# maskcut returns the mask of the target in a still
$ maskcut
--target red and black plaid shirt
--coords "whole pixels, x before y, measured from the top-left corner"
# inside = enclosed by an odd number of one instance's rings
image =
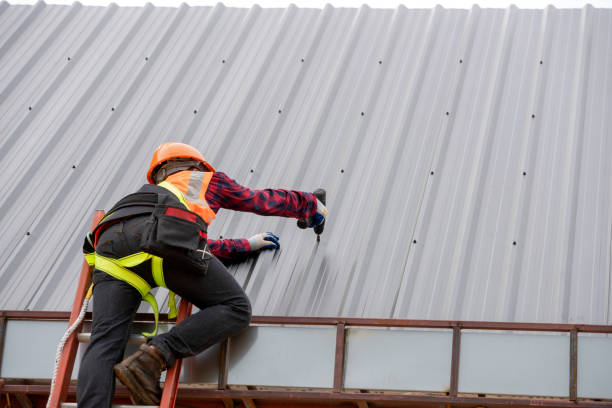
[[[209,184],[205,198],[210,208],[216,213],[222,208],[255,213],[261,215],[297,218],[306,218],[313,215],[316,211],[317,203],[316,197],[311,193],[290,190],[276,189],[252,190],[239,184],[222,172],[215,172]],[[211,251],[215,256],[222,258],[231,258],[237,254],[250,251],[250,246],[247,239],[232,239],[212,240],[208,239],[208,244]]]

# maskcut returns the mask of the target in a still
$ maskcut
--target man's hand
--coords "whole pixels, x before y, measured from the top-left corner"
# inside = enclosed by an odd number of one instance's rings
[[[313,217],[311,217],[311,224],[307,227],[315,227],[322,224],[325,220],[327,215],[327,210],[325,206],[321,201],[317,199],[317,210]]]
[[[260,233],[253,236],[248,239],[252,251],[257,251],[263,249],[276,249],[280,247],[279,241],[279,237],[274,234],[270,232]]]
[[[323,230],[323,225],[327,216],[327,209],[325,206],[325,199],[326,193],[324,189],[318,189],[313,193],[317,200],[317,206],[315,214],[307,218],[297,219],[297,226],[302,229],[311,228],[316,228],[315,233],[320,234]]]

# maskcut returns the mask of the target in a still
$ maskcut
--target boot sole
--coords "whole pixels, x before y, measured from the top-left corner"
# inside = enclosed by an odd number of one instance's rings
[[[150,393],[145,390],[140,383],[137,377],[136,377],[126,368],[120,365],[115,365],[113,369],[115,374],[122,384],[126,386],[130,394],[130,398],[134,404],[141,405],[159,405],[160,400],[152,399]]]

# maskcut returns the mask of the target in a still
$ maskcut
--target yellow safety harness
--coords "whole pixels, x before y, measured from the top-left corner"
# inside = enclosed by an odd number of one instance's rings
[[[117,259],[106,257],[93,252],[84,255],[88,264],[93,267],[129,284],[137,290],[141,295],[144,301],[150,304],[154,314],[155,320],[155,328],[153,332],[143,332],[142,334],[147,337],[155,336],[158,328],[159,311],[156,299],[150,292],[152,288],[146,281],[135,273],[128,269],[139,265],[151,259],[152,274],[155,283],[159,286],[167,289],[164,279],[162,258],[145,252],[139,252]],[[165,181],[157,184],[173,193],[186,208],[189,208],[181,191],[170,183]],[[174,292],[169,291],[169,309],[168,317],[171,319],[175,318],[177,314],[176,302]]]

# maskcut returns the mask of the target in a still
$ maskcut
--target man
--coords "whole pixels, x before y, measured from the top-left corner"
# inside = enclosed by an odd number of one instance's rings
[[[158,405],[161,394],[159,381],[162,371],[172,366],[177,359],[194,355],[247,327],[251,318],[250,303],[245,293],[218,258],[229,259],[259,250],[279,248],[278,237],[271,233],[258,234],[248,239],[211,241],[207,239],[206,230],[220,208],[307,220],[309,228],[324,223],[327,212],[325,206],[311,193],[276,189],[252,190],[240,185],[223,173],[215,171],[196,148],[182,143],[165,143],[155,151],[147,176],[149,184],[119,201],[86,240],[84,249],[91,264],[96,265],[93,274],[94,296],[91,340],[81,362],[78,380],[77,400],[80,408],[111,406],[114,393],[114,373],[129,390],[133,403],[141,405]],[[149,290],[157,286],[167,287],[171,292],[169,304],[173,306],[173,291],[201,309],[163,334],[150,336],[137,352],[121,362],[134,316],[143,298],[151,304],[157,317],[157,305]]]

